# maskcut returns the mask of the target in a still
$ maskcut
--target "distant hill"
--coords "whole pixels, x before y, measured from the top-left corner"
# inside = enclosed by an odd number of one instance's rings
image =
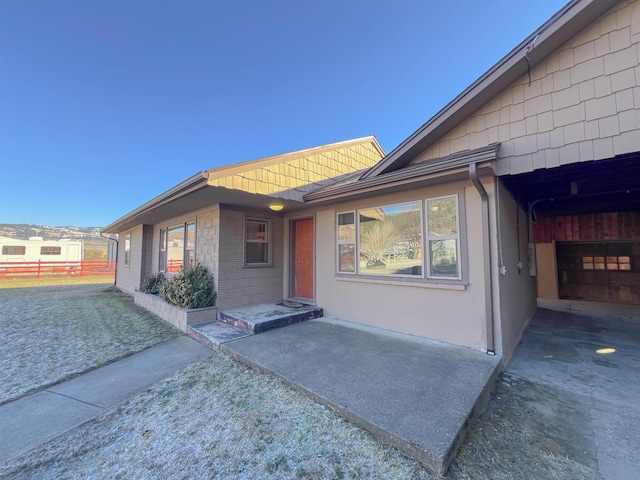
[[[30,237],[43,237],[43,240],[56,240],[67,239],[84,240],[85,244],[84,255],[84,260],[95,260],[107,258],[107,248],[108,240],[100,235],[101,227],[50,226],[27,224],[0,224],[0,237],[9,237],[19,239],[27,239]]]
[[[51,226],[27,224],[0,224],[0,236],[10,237],[22,239],[27,239],[34,236],[43,237],[44,240],[77,239],[88,241],[95,241],[107,243],[106,239],[100,236],[100,231],[102,227],[85,227],[63,226]]]

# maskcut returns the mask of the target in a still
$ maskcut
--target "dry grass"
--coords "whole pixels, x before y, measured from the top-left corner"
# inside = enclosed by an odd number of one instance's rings
[[[84,285],[0,290],[0,338],[4,339],[0,345],[0,356],[3,365],[0,371],[0,404],[140,351],[158,343],[179,336],[179,332],[133,303],[130,297],[113,288],[107,288],[103,285]]]
[[[0,468],[0,476],[11,478],[63,479],[96,478],[176,479],[181,478],[269,479],[284,478],[316,479],[347,478],[359,479],[431,478],[420,465],[374,439],[371,435],[339,417],[331,411],[270,377],[256,372],[221,354],[217,354],[209,359],[193,365],[130,400],[119,408]]]
[[[66,277],[64,276],[45,276],[38,278],[0,278],[0,290],[5,289],[41,287],[72,285],[82,285],[97,284],[114,285],[114,275],[102,275],[100,276]]]
[[[469,436],[461,448],[449,471],[449,477],[457,479],[517,480],[522,479],[542,479],[549,480],[572,479],[595,480],[601,478],[597,469],[595,446],[591,437],[583,426],[590,424],[590,413],[570,395],[559,389],[503,374],[497,383],[495,392],[484,413],[476,423]]]
[[[212,479],[433,479],[423,467],[306,396],[271,377],[255,371],[221,354],[190,366],[147,389],[115,409],[48,442],[30,452],[0,465],[0,479],[102,479],[121,478]],[[503,375],[487,408],[464,443],[446,478],[457,479],[598,479],[594,440],[579,426],[589,424],[588,413],[567,394],[558,389]],[[111,289],[87,286],[72,288],[55,287],[37,303],[34,299],[43,289],[0,292],[0,303],[10,306],[2,314],[26,306],[38,315],[28,320],[21,334],[9,337],[2,347],[2,357],[30,346],[20,342],[37,331],[70,335],[65,326],[45,323],[59,310],[69,313],[62,317],[75,319],[72,328],[84,330],[71,347],[92,353],[79,358],[77,369],[89,369],[96,351],[93,338],[97,328],[83,329],[80,318],[122,317],[114,328],[98,335],[111,357],[120,343],[126,351],[131,336],[154,338],[154,343],[167,335],[167,327],[131,304],[129,297]],[[4,386],[14,376],[29,378],[32,385],[64,376],[68,356],[57,352],[67,350],[65,343],[49,335],[43,352],[29,351],[20,365],[10,364],[13,373],[1,372],[0,385]],[[38,381],[35,364],[50,373]]]
[[[25,455],[0,466],[0,477],[9,479],[152,478],[299,479],[435,479],[424,468],[309,398],[266,375],[254,371],[220,353],[211,358],[192,365],[134,397],[121,406]],[[551,479],[599,479],[594,461],[584,450],[584,439],[563,421],[565,413],[577,420],[583,412],[573,412],[569,397],[552,389],[521,380],[502,377],[495,396],[463,445],[446,478],[455,479]]]

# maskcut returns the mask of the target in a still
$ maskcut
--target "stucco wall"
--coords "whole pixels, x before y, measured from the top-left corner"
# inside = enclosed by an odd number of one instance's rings
[[[219,260],[217,286],[218,296],[217,306],[222,308],[280,301],[283,297],[283,221],[281,217],[265,215],[264,213],[255,213],[239,211],[221,207],[220,214],[220,227]],[[271,266],[249,267],[244,266],[244,232],[246,216],[269,219],[272,238],[272,262]]]
[[[325,315],[405,333],[479,349],[486,349],[486,340],[483,267],[483,252],[481,235],[481,204],[479,195],[474,187],[467,182],[420,189],[341,204],[334,207],[316,212],[316,303],[324,309]],[[383,281],[336,275],[336,252],[335,219],[336,212],[420,200],[455,193],[464,192],[465,218],[465,227],[469,235],[467,249],[468,285],[426,284],[408,279],[386,277]]]
[[[116,286],[123,291],[133,294],[141,282],[141,271],[143,260],[143,226],[139,226],[127,231],[123,232],[119,234],[119,243],[117,265],[117,271]],[[130,265],[125,267],[125,238],[128,232],[131,234],[130,253]]]
[[[499,215],[500,233],[500,256],[492,263],[504,266],[504,274],[499,274],[499,299],[498,326],[500,333],[503,354],[506,362],[511,357],[523,332],[536,309],[537,301],[535,278],[530,275],[528,256],[528,224],[526,212],[518,206],[513,198],[506,188],[501,186],[498,194],[500,201]],[[518,261],[522,262],[520,271],[518,271]]]
[[[560,49],[531,70],[531,84],[525,75],[414,160],[418,162],[500,142],[498,174],[519,174],[541,168],[550,168],[569,163],[610,158],[616,155],[640,151],[640,0],[622,2]]]

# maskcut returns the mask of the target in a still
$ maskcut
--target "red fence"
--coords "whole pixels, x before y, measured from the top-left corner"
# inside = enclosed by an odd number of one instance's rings
[[[16,278],[54,276],[88,276],[115,275],[116,260],[99,260],[97,261],[59,262],[49,261],[25,262],[0,262],[0,280],[10,278]]]

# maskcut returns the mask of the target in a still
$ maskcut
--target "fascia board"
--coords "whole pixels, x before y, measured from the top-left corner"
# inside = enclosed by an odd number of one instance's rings
[[[497,152],[500,144],[494,144],[487,147],[428,161],[393,172],[347,184],[337,185],[313,192],[304,196],[305,203],[314,203],[341,198],[347,198],[351,195],[369,191],[384,189],[392,186],[407,185],[420,182],[430,178],[443,177],[466,170],[467,166],[472,163],[477,163],[481,166],[493,169],[493,165],[497,158]]]

